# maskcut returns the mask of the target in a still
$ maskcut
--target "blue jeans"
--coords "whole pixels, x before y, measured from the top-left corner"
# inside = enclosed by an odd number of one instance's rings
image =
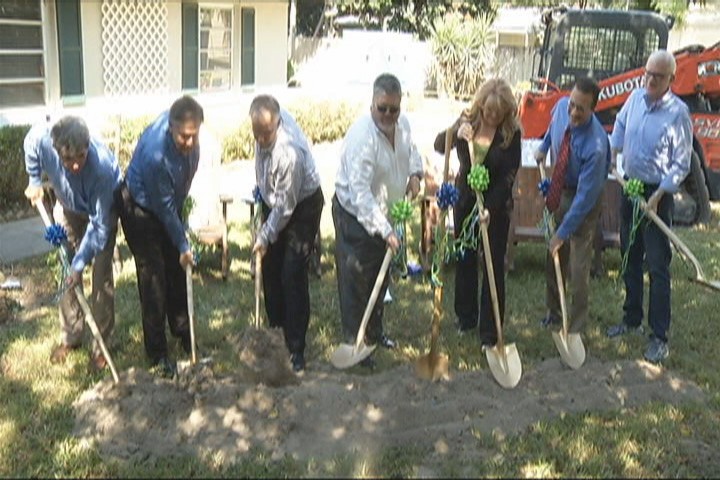
[[[628,247],[630,232],[632,225],[633,203],[623,194],[621,209],[621,251],[623,255],[629,249],[627,265],[623,276],[626,292],[626,297],[623,307],[625,324],[631,327],[638,327],[643,321],[643,269],[645,263],[650,277],[649,296],[648,322],[655,337],[666,342],[671,316],[671,293],[669,268],[672,255],[669,239],[649,218],[643,217],[632,244]],[[657,214],[668,226],[672,226],[673,194],[665,193],[659,203]],[[645,184],[645,196],[646,200],[656,190],[658,186]]]

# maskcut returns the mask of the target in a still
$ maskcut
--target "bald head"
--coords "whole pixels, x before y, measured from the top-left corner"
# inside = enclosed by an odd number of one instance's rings
[[[275,142],[280,119],[280,107],[278,101],[273,97],[269,95],[259,95],[252,101],[249,112],[251,120],[254,138],[262,149],[270,148]]]

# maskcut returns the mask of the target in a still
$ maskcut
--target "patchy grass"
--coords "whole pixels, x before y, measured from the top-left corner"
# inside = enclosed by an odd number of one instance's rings
[[[50,365],[47,358],[58,337],[56,306],[40,299],[20,313],[21,319],[0,324],[0,476],[112,476],[193,477],[218,476],[243,477],[345,476],[364,477],[452,476],[535,477],[582,476],[645,477],[717,477],[720,465],[714,450],[720,443],[720,371],[717,367],[717,322],[718,294],[685,280],[694,272],[676,256],[673,262],[673,324],[671,330],[671,354],[665,366],[700,385],[710,396],[706,405],[674,405],[651,403],[635,409],[567,415],[550,422],[537,422],[522,434],[506,437],[499,433],[476,432],[467,442],[474,442],[478,454],[469,458],[451,451],[441,455],[411,446],[386,450],[371,458],[349,453],[328,459],[271,459],[271,452],[252,450],[239,463],[228,465],[213,457],[170,459],[154,458],[135,464],[101,458],[95,446],[73,438],[72,401],[102,377],[86,373],[87,349],[72,352],[65,366]],[[231,273],[227,283],[220,279],[219,254],[204,258],[195,276],[197,332],[202,350],[213,355],[218,373],[231,372],[237,362],[227,338],[252,322],[253,290],[249,272],[249,236],[246,219],[236,215],[231,230]],[[518,345],[525,371],[546,359],[557,355],[552,339],[536,325],[544,310],[543,247],[538,244],[521,244],[516,250],[516,269],[507,276],[507,338]],[[377,354],[380,370],[406,363],[427,352],[432,299],[428,283],[422,279],[395,280],[391,289],[395,300],[386,310],[386,330],[399,340],[402,348]],[[584,340],[590,354],[603,360],[641,358],[645,340],[637,337],[612,342],[603,335],[607,326],[620,320],[623,289],[617,278],[620,260],[618,250],[605,253],[606,277],[592,281],[591,318]],[[322,278],[311,280],[312,315],[307,355],[309,367],[327,360],[340,337],[336,281],[332,255],[333,233],[328,204],[322,222],[324,253]],[[127,247],[121,242],[125,268],[117,280],[116,323],[111,349],[118,368],[146,367],[134,269]],[[486,368],[476,337],[458,335],[452,324],[453,281],[447,281],[442,343],[454,371]],[[714,205],[712,227],[677,230],[703,265],[709,278],[720,278],[718,205]],[[46,284],[53,279],[44,256],[21,263],[24,283]],[[414,224],[410,245],[416,245],[420,227]],[[171,354],[179,355],[180,345],[170,340]]]

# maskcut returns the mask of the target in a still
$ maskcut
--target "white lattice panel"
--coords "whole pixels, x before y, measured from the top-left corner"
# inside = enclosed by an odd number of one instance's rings
[[[165,0],[102,0],[102,41],[104,90],[106,95],[120,95],[150,93],[163,93],[168,91],[168,57],[167,8]]]

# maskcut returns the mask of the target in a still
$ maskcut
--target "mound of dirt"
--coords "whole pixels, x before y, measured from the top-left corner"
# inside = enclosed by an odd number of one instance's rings
[[[438,452],[477,453],[476,442],[467,442],[477,432],[505,435],[520,432],[533,423],[570,413],[611,410],[638,406],[651,401],[660,401],[676,404],[688,401],[705,401],[705,395],[699,387],[671,372],[642,361],[602,362],[589,358],[580,370],[572,371],[562,366],[558,359],[547,360],[525,375],[516,389],[504,390],[497,385],[488,370],[456,373],[451,380],[439,383],[427,382],[416,378],[409,364],[373,375],[360,375],[334,371],[307,371],[300,385],[274,388],[248,381],[240,375],[218,378],[208,375],[198,382],[170,381],[153,377],[143,371],[133,369],[121,375],[122,386],[114,387],[108,378],[80,396],[73,405],[76,419],[74,435],[97,444],[103,455],[141,461],[146,458],[179,455],[213,456],[216,461],[235,462],[252,447],[266,449],[277,459],[287,453],[297,458],[324,458],[354,450],[369,453],[388,446],[413,445]]]
[[[287,385],[299,385],[299,379],[293,371],[289,362],[290,354],[286,347],[282,330],[278,328],[265,329],[247,328],[241,337],[233,340],[233,344],[239,355],[241,369],[240,376],[253,383],[263,383],[272,387],[279,387]]]

